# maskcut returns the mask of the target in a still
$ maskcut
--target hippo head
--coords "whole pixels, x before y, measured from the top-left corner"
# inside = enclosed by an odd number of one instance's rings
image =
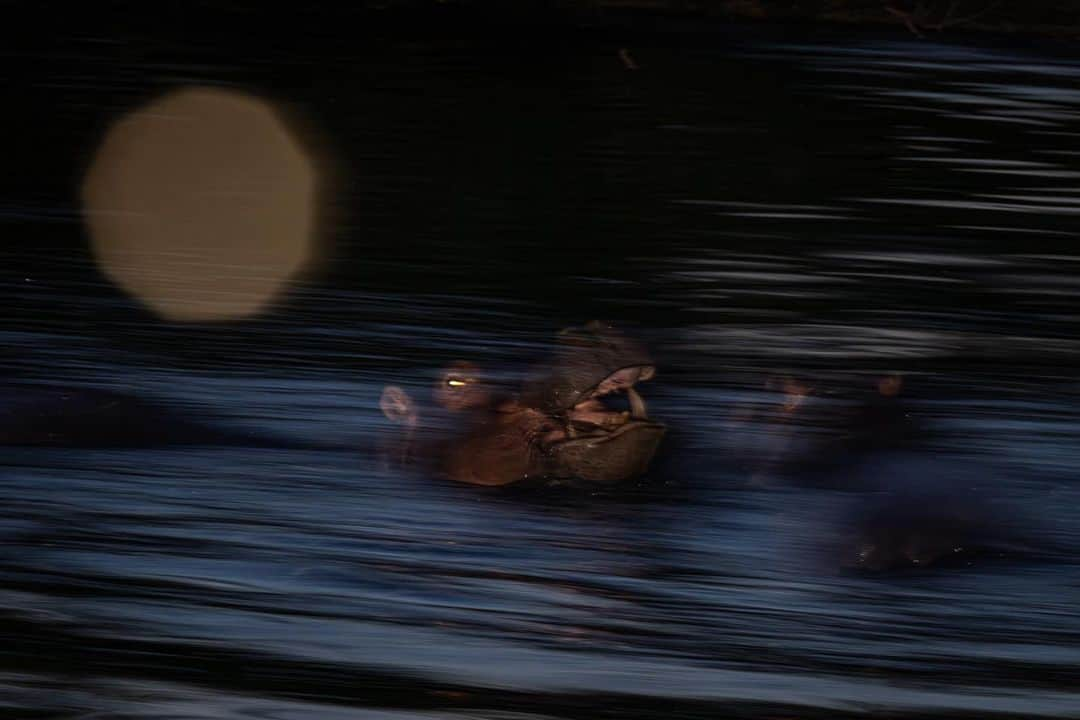
[[[645,402],[634,386],[655,376],[655,366],[645,349],[608,326],[596,321],[582,327],[566,329],[559,334],[553,359],[526,383],[520,399],[523,405],[537,409],[557,421],[558,428],[539,439],[535,474],[553,478],[572,478],[597,483],[614,483],[640,475],[647,469],[665,433],[665,426],[649,419]]]

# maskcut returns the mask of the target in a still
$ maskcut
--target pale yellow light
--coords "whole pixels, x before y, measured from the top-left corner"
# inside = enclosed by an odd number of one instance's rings
[[[262,310],[313,257],[316,231],[316,166],[269,103],[246,94],[217,89],[196,87],[173,92],[129,114],[110,127],[91,164],[82,187],[83,210],[95,258],[104,274],[164,318],[183,321],[207,321],[247,316]]]

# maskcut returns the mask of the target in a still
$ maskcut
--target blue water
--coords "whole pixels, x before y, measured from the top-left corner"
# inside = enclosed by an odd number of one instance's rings
[[[141,63],[82,38],[79,53],[8,72],[57,113],[35,133],[41,143],[109,117],[152,91],[188,82],[231,83],[295,103],[311,115],[350,172],[331,200],[344,209],[330,258],[257,319],[187,327],[156,319],[108,282],[85,249],[78,209],[47,168],[4,208],[2,361],[10,399],[58,386],[122,393],[230,433],[228,441],[142,447],[5,447],[1,453],[0,712],[12,717],[149,718],[472,717],[834,716],[865,711],[1066,717],[1080,716],[1080,504],[1077,384],[1080,181],[1080,60],[965,41],[916,42],[894,37],[743,37],[717,46],[633,48],[640,70],[629,73],[607,45],[566,51],[554,69],[527,59],[507,67],[468,50],[393,44],[353,56],[233,55],[227,62],[204,47]],[[508,376],[538,357],[558,327],[605,316],[650,343],[660,372],[642,391],[671,434],[649,477],[615,490],[509,493],[456,485],[387,459],[379,440],[397,432],[377,410],[380,389],[394,383],[423,398],[441,366],[462,356]],[[738,413],[777,405],[765,378],[789,371],[814,381],[816,404],[843,403],[882,373],[904,371],[913,390],[904,410],[927,430],[923,440],[822,471],[757,466],[776,441],[776,427]],[[952,545],[925,563],[860,563],[875,529],[894,522],[900,559],[912,543]],[[53,152],[71,177],[94,143],[85,129]],[[792,432],[795,449],[828,430],[811,416]]]

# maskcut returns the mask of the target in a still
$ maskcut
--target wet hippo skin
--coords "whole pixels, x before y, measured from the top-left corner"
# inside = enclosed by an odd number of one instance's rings
[[[655,376],[655,368],[645,349],[609,326],[594,322],[582,327],[566,329],[557,336],[552,354],[533,369],[516,398],[501,397],[480,391],[475,377],[465,380],[461,364],[443,376],[458,379],[457,385],[435,390],[435,400],[441,407],[455,411],[468,410],[455,437],[431,447],[436,471],[454,480],[479,485],[506,485],[528,480],[561,479],[608,485],[644,474],[664,435],[666,427],[648,418],[646,404],[634,386]],[[384,414],[406,426],[401,417],[416,425],[418,414],[400,388],[386,388],[382,402]],[[469,398],[469,402],[447,401],[457,395]]]
[[[551,361],[528,381],[522,393],[522,405],[539,409],[556,424],[557,429],[543,434],[537,441],[538,452],[531,472],[546,477],[581,480],[592,483],[615,483],[641,475],[646,471],[666,431],[665,426],[648,418],[646,403],[638,391],[637,384],[654,378],[656,370],[651,357],[642,345],[622,334],[609,325],[594,321],[582,327],[568,328],[559,334]],[[615,403],[625,401],[628,409],[621,411]]]

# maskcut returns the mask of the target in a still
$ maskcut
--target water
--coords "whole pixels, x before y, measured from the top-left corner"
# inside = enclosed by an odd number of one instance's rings
[[[941,44],[850,32],[835,37],[729,28],[710,41],[629,47],[640,69],[628,72],[607,42],[499,54],[442,41],[348,43],[292,38],[289,52],[251,42],[242,53],[210,42],[150,40],[132,30],[97,36],[65,26],[50,54],[13,53],[6,73],[25,104],[4,121],[30,139],[12,150],[22,173],[4,200],[2,361],[10,411],[30,388],[86,388],[138,397],[235,433],[229,442],[147,447],[4,448],[2,457],[0,714],[12,717],[176,718],[822,716],[872,711],[1066,717],[1080,715],[1080,548],[1076,379],[1080,185],[1079,61],[1044,50],[947,39]],[[106,122],[153,93],[191,81],[239,87],[289,103],[307,118],[345,171],[331,198],[338,222],[327,262],[289,288],[273,311],[251,320],[185,327],[157,320],[105,280],[85,246],[74,185]],[[389,428],[376,406],[382,386],[397,383],[422,396],[443,364],[463,356],[502,373],[534,359],[558,327],[604,316],[651,343],[661,373],[643,392],[672,433],[649,478],[617,491],[508,493],[455,485],[387,463],[376,447]],[[919,442],[870,454],[854,474],[755,472],[755,452],[773,442],[773,426],[738,422],[740,411],[777,401],[762,385],[769,373],[793,372],[814,382],[825,405],[892,371],[906,372],[912,391],[904,408],[930,430]],[[924,541],[963,545],[954,562],[876,569],[857,561],[875,527],[892,523]],[[822,428],[811,422],[792,435],[801,444]]]

